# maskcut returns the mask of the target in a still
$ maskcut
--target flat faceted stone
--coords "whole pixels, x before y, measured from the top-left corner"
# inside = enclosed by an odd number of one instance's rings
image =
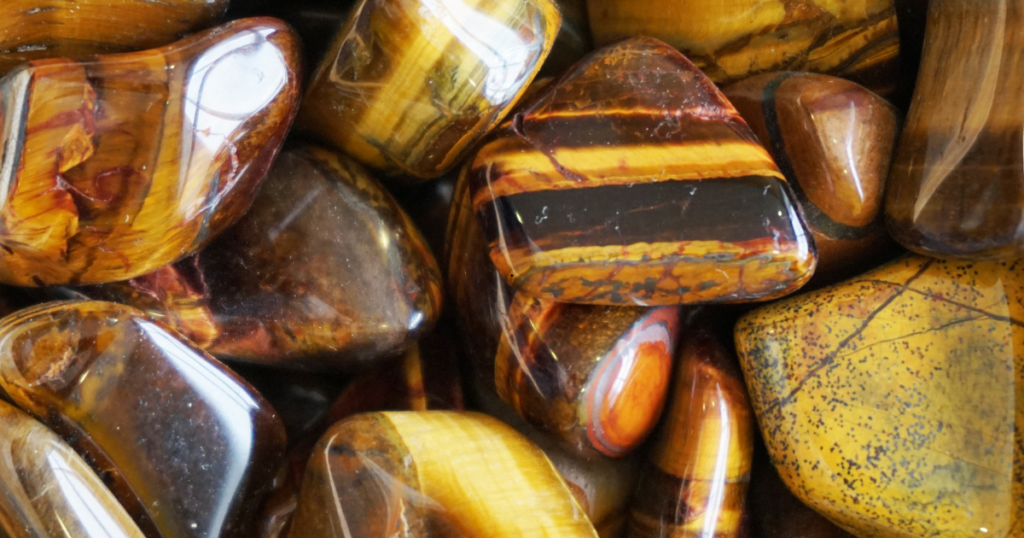
[[[729,86],[723,92],[768,150],[794,190],[815,240],[819,258],[816,277],[850,276],[873,265],[892,246],[884,227],[882,205],[884,189],[899,130],[899,113],[891,104],[865,88],[844,79],[812,73],[781,72],[758,75]]]
[[[562,18],[552,0],[471,0],[455,2],[432,0],[363,0],[354,7],[319,66],[304,99],[298,127],[376,169],[413,178],[431,178],[439,176],[464,158],[478,139],[498,124],[536,75],[553,45]]]
[[[625,456],[638,447],[657,424],[667,394],[680,317],[679,307],[645,307],[572,304],[533,298],[510,289],[488,259],[488,249],[470,203],[468,183],[465,175],[456,186],[449,223],[448,262],[448,287],[456,306],[458,325],[476,376],[530,424],[561,440],[574,453],[585,458]]]
[[[627,538],[650,538],[696,536],[737,537],[745,535],[742,528],[753,453],[754,420],[741,375],[734,358],[708,333],[698,330],[687,332],[684,336],[670,404],[633,498]]]
[[[92,298],[126,303],[158,317],[218,358],[304,369],[328,370],[351,369],[400,352],[432,327],[440,314],[442,295],[441,274],[426,242],[396,201],[357,163],[339,153],[314,146],[299,146],[282,152],[248,214],[196,256],[130,281],[79,289],[76,293]]]
[[[298,104],[299,37],[281,21],[265,18],[236,21],[162,48],[142,52],[102,56],[81,63],[65,59],[39,60],[23,65],[0,80],[4,151],[0,159],[0,282],[25,286],[85,284],[122,280],[148,273],[199,249],[245,213],[285,136]]]
[[[727,84],[763,72],[785,70],[808,71],[835,75],[854,80],[883,95],[895,91],[899,69],[900,44],[894,0],[858,0],[854,2],[838,2],[830,0],[650,0],[642,3],[629,0],[588,0],[588,11],[595,42],[601,45],[626,37],[642,35],[660,39],[680,50],[716,83]]]
[[[571,493],[543,452],[512,428],[492,418],[475,413],[434,411],[415,413],[403,412],[362,414],[334,425],[320,440],[308,465],[297,512],[290,535],[311,538],[343,536],[376,537],[402,534],[412,537],[518,538],[559,537],[563,538],[598,537]]]
[[[0,535],[8,538],[143,538],[143,534],[89,465],[54,433],[29,416],[5,402],[0,402],[0,515]]]
[[[0,387],[11,401],[45,423],[71,444],[95,468],[148,537],[211,538],[248,538],[256,511],[285,448],[285,431],[274,411],[251,387],[226,368],[138,310],[106,302],[49,303],[25,309],[0,320]]]
[[[1015,259],[1024,254],[1024,117],[1019,113],[1024,107],[1024,79],[1021,75],[1021,56],[1024,52],[1024,4],[1017,1],[932,0],[929,9],[920,74],[892,170],[886,203],[889,231],[898,242],[909,249],[929,256],[970,259]]]
[[[768,452],[783,481],[800,500],[859,537],[966,536],[1008,537],[1021,535],[1017,523],[1024,518],[1024,465],[1021,454],[1024,413],[1019,395],[1024,383],[1024,279],[1020,263],[944,261],[913,255],[832,287],[769,305],[742,318],[735,330],[736,343]]]
[[[601,49],[586,57],[562,78],[538,91],[480,150],[468,168],[473,208],[483,227],[493,264],[513,287],[529,296],[576,303],[654,306],[687,303],[744,302],[778,297],[795,291],[811,277],[817,260],[813,242],[800,217],[785,178],[731,104],[695,66],[671,47],[650,38],[633,38]]]
[[[0,74],[5,73],[23,62],[47,58],[86,58],[96,54],[110,54],[163,46],[177,40],[180,36],[212,26],[224,14],[230,0],[163,0],[156,2],[149,0],[4,0],[0,6]]]

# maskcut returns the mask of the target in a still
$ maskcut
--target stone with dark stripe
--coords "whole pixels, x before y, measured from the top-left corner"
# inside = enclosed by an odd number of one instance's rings
[[[651,38],[635,38],[593,52],[560,80],[538,91],[479,151],[468,167],[473,209],[483,226],[493,263],[512,287],[529,296],[576,303],[654,305],[757,301],[781,296],[796,290],[812,276],[816,261],[816,249],[783,175],[741,117],[710,80],[674,49]]]
[[[819,255],[818,279],[836,280],[868,268],[893,249],[893,244],[884,229],[882,206],[885,183],[899,131],[899,113],[890,103],[863,87],[844,79],[812,73],[779,72],[755,76],[727,87],[723,91],[767,148],[792,187],[814,236]]]

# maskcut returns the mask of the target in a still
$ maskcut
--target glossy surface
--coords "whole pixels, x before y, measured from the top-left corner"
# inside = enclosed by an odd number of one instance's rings
[[[860,537],[962,536],[1017,537],[1024,507],[1024,462],[1021,458],[1022,378],[1024,339],[1024,274],[1019,264],[953,262],[912,255],[833,287],[777,303],[747,314],[736,327],[736,341],[768,451],[784,482],[801,500]]]
[[[707,333],[699,331],[685,334],[670,405],[633,499],[631,519],[627,536],[631,538],[664,537],[742,537],[741,529],[753,452],[754,419],[739,370],[722,346]]]
[[[765,453],[762,457],[755,457],[748,499],[748,511],[752,516],[755,535],[761,538],[854,538],[853,536],[832,523],[796,498],[786,487],[769,461]]]
[[[551,48],[560,24],[560,13],[550,0],[364,0],[354,7],[321,63],[305,97],[298,126],[370,166],[391,173],[426,178],[438,177],[461,160],[481,136],[498,124],[536,74]]]
[[[251,521],[285,446],[284,430],[274,411],[254,390],[227,369],[139,311],[112,303],[83,302],[79,303],[51,303],[16,312],[0,321],[0,386],[14,403],[43,421],[63,437],[94,466],[147,536],[249,538]]]
[[[449,232],[449,289],[456,306],[458,323],[477,377],[532,425],[560,439],[580,457],[621,457],[635,450],[653,429],[661,413],[668,387],[679,322],[679,307],[649,308],[569,304],[531,298],[508,288],[489,261],[483,237],[469,202],[466,178],[456,186]]]
[[[4,402],[0,402],[0,534],[6,538],[142,538],[143,534],[88,464],[54,433],[24,413]]]
[[[850,276],[872,265],[891,245],[884,228],[882,206],[885,185],[899,130],[899,114],[891,104],[859,85],[839,78],[809,73],[783,72],[755,76],[727,87],[723,92],[769,151],[795,192],[818,249],[819,261],[816,277]]]
[[[359,415],[331,427],[318,444],[309,463],[291,535],[314,538],[350,535],[362,538],[386,538],[397,534],[438,538],[598,537],[567,487],[543,453],[513,429],[483,414],[440,412],[421,413],[376,413]]]
[[[577,64],[567,75],[541,90],[484,145],[468,167],[473,207],[483,227],[493,263],[513,287],[530,296],[574,303],[656,305],[716,302],[741,302],[779,297],[800,288],[812,275],[816,258],[813,243],[800,218],[782,174],[727,99],[687,59],[663,43],[647,38],[635,38],[600,49]]]
[[[4,0],[0,5],[0,74],[5,73],[23,62],[47,58],[71,57],[80,59],[97,54],[108,54],[158,47],[169,44],[186,34],[212,26],[226,10],[230,0],[163,0],[159,2],[148,0]]]
[[[726,84],[766,71],[793,70],[826,73],[852,79],[883,95],[895,89],[899,63],[899,35],[893,0],[863,0],[845,1],[823,0],[651,0],[642,3],[629,0],[588,0],[589,14],[595,41],[600,45],[624,37],[644,35],[660,39],[679,49],[715,82]]]
[[[246,19],[196,35],[162,49],[96,58],[90,61],[38,60],[14,71],[0,82],[4,123],[4,150],[0,159],[0,282],[32,286],[121,280],[148,273],[197,249],[228,226],[247,209],[289,126],[297,103],[298,37],[282,23],[273,19]]]
[[[1020,60],[1024,52],[1024,3],[1013,0],[976,1],[970,0],[934,0],[930,3],[922,62],[914,97],[891,174],[886,203],[889,231],[903,246],[920,253],[940,257],[983,259],[1020,257],[1024,252],[1024,119],[1019,112],[1024,108],[1024,83]]]
[[[350,369],[399,352],[432,327],[440,314],[442,289],[440,271],[422,236],[390,195],[356,163],[338,153],[313,146],[302,146],[283,151],[248,214],[198,255],[131,281],[79,290],[87,297],[123,302],[150,312],[219,358],[317,370]]]

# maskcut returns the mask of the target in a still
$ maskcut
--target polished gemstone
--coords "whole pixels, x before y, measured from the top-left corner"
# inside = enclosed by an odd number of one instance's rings
[[[298,508],[290,535],[311,538],[343,536],[373,537],[380,536],[524,538],[541,537],[598,537],[570,491],[541,450],[510,427],[488,416],[473,413],[436,411],[415,413],[405,412],[362,414],[334,425],[320,440],[308,465]]]
[[[679,321],[679,307],[642,307],[571,304],[530,297],[510,289],[488,259],[486,243],[471,207],[466,177],[456,187],[449,231],[449,288],[455,303],[459,325],[476,375],[531,425],[559,438],[578,455],[591,458],[600,456],[621,457],[636,449],[656,425],[667,393]]]
[[[912,255],[833,287],[770,305],[746,315],[736,327],[735,339],[770,457],[784,482],[803,502],[860,537],[981,536],[1017,536],[1024,509],[1024,461],[1021,457],[1021,424],[1024,401],[1017,396],[1024,385],[1024,268],[1018,263],[944,261]]]
[[[21,63],[37,59],[70,57],[81,59],[97,54],[107,54],[159,47],[177,40],[179,36],[212,26],[224,13],[230,0],[162,0],[158,2],[150,0],[3,0],[0,4],[0,74],[7,72]]]
[[[285,435],[280,421],[268,404],[248,385],[229,370],[138,310],[112,303],[97,302],[48,303],[17,312],[0,321],[0,386],[9,399],[53,428],[93,465],[147,536],[250,538],[249,527],[284,449]]]
[[[117,281],[148,273],[200,248],[244,213],[277,152],[295,112],[299,74],[298,37],[285,24],[273,19],[246,19],[204,32],[163,48],[142,52],[103,56],[84,62],[58,59],[34,61],[9,73],[1,82],[5,150],[0,158],[0,184],[4,185],[0,213],[0,282],[28,286]]]
[[[143,538],[143,534],[89,465],[54,433],[26,414],[4,402],[0,402],[0,514],[0,535],[7,538]]]
[[[560,14],[551,0],[363,0],[354,7],[319,66],[304,100],[298,124],[303,130],[343,150],[372,167],[392,173],[431,179],[440,175],[464,158],[480,137],[499,123],[537,73],[550,51],[560,24]]]
[[[766,147],[794,190],[815,240],[820,258],[815,277],[833,279],[851,276],[873,265],[892,247],[883,223],[882,203],[885,184],[899,130],[899,116],[894,106],[863,87],[841,78],[809,73],[782,72],[758,75],[729,86],[722,91]]]
[[[1024,115],[1024,78],[1020,59],[1024,52],[1024,3],[1014,0],[933,0],[930,4],[920,75],[893,167],[886,202],[889,229],[895,239],[910,250],[938,257],[981,259],[1012,259],[1024,255]]]
[[[648,538],[674,536],[740,537],[753,454],[754,418],[739,369],[733,357],[708,333],[698,330],[684,335],[679,365],[676,372],[671,402],[634,496],[628,538]]]
[[[595,41],[600,45],[625,37],[643,35],[660,39],[676,47],[717,83],[730,83],[755,74],[786,69],[832,74],[857,81],[879,93],[885,94],[895,89],[899,66],[899,35],[893,0],[858,0],[850,3],[830,0],[651,0],[643,2],[628,0],[588,0],[589,14]]]
[[[579,303],[653,306],[685,303],[742,302],[773,298],[794,292],[812,276],[816,258],[813,242],[800,217],[785,179],[744,121],[709,79],[673,48],[650,38],[633,38],[601,49],[586,57],[561,79],[542,89],[483,146],[468,167],[473,209],[482,223],[493,263],[513,287],[530,296]]]
[[[442,286],[439,269],[423,238],[391,196],[358,164],[339,153],[312,146],[302,146],[283,151],[249,212],[204,251],[179,263],[129,281],[77,290],[86,297],[127,303],[157,316],[218,358],[317,370],[348,369],[400,352],[436,323],[441,305]]]
[[[840,528],[797,499],[787,488],[762,450],[755,456],[748,498],[748,513],[752,515],[754,535],[760,538],[854,538],[851,534]]]

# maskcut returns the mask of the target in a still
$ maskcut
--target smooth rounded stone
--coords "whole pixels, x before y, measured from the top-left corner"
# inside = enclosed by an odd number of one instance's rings
[[[762,538],[855,538],[851,534],[840,528],[797,499],[787,488],[762,450],[755,456],[748,498],[748,513],[752,515],[755,536]]]
[[[94,467],[147,536],[186,538],[214,537],[245,538],[252,536],[250,526],[285,448],[285,430],[272,408],[251,387],[225,367],[140,311],[125,306],[104,302],[46,303],[0,319],[0,387],[10,400],[57,432]]]
[[[47,58],[69,58],[84,59],[97,54],[111,54],[164,46],[187,34],[210,27],[223,15],[230,0],[163,0],[156,2],[149,0],[4,0],[0,5],[0,75],[25,62]]]
[[[754,419],[741,374],[732,356],[707,332],[697,330],[684,334],[670,404],[633,498],[627,537],[632,538],[710,536],[726,538],[744,536],[742,524],[753,456]]]
[[[363,0],[354,7],[319,66],[304,99],[298,122],[300,130],[331,144],[373,168],[409,177],[395,181],[436,178],[465,158],[478,140],[498,124],[536,75],[552,47],[562,19],[552,0],[470,0],[450,3],[433,0]]]
[[[412,413],[408,412],[362,414],[334,425],[320,440],[308,465],[297,512],[290,535],[311,538],[342,536],[381,537],[402,533],[409,536],[427,537],[502,538],[580,537],[597,538],[597,534],[563,480],[541,450],[510,427],[490,417],[474,413],[437,411]]]
[[[768,452],[783,481],[799,499],[858,537],[980,536],[1003,537],[1019,535],[1018,522],[1024,518],[1024,474],[1019,425],[1024,412],[1019,394],[1024,366],[1024,268],[1017,262],[956,262],[911,255],[844,283],[755,310],[741,319],[735,330],[736,343]]]
[[[493,263],[513,288],[529,296],[574,303],[649,306],[767,300],[794,292],[812,276],[816,262],[814,243],[799,214],[785,178],[731,104],[695,66],[671,47],[650,38],[633,38],[593,52],[559,80],[541,89],[497,131],[468,164],[473,209],[481,222]]]
[[[71,294],[129,304],[163,320],[217,358],[310,370],[353,369],[400,352],[433,327],[440,313],[442,298],[441,273],[423,237],[395,201],[361,166],[341,154],[311,145],[285,150],[277,160],[250,211],[207,248],[189,259],[129,281],[74,290]]]
[[[297,107],[300,58],[298,37],[283,22],[267,18],[236,21],[156,50],[104,56],[81,62],[59,59],[34,61],[17,68],[0,81],[4,150],[0,160],[0,282],[25,286],[87,284],[123,280],[151,272],[199,249],[245,213],[284,138]]]
[[[0,402],[0,534],[6,538],[143,538],[143,534],[89,465],[54,433],[29,416],[5,402]]]
[[[642,35],[660,39],[681,51],[716,83],[727,84],[764,72],[784,70],[807,71],[834,75],[854,80],[880,94],[887,95],[896,89],[900,65],[900,43],[894,0],[857,0],[840,2],[828,0],[650,0],[641,3],[629,0],[587,0],[592,33],[597,44],[602,45],[622,38]]]
[[[1014,259],[1024,254],[1024,120],[1024,80],[1021,63],[1024,47],[1024,2],[1017,0],[932,0],[929,6],[924,48],[917,85],[891,173],[886,205],[889,231],[898,242],[910,250],[935,257],[971,259]]]
[[[728,86],[723,92],[768,150],[794,190],[815,240],[819,258],[815,281],[826,279],[832,281],[851,276],[875,265],[894,247],[885,230],[882,205],[886,181],[899,132],[900,114],[890,103],[863,87],[844,79],[812,73],[780,72],[758,75]]]
[[[456,318],[474,375],[533,426],[561,440],[575,455],[588,458],[625,456],[637,448],[656,426],[667,394],[679,323],[680,307],[646,308],[642,307],[569,304],[529,297],[510,289],[488,259],[486,244],[470,203],[468,185],[465,175],[456,186],[448,232],[448,286],[456,308]]]

